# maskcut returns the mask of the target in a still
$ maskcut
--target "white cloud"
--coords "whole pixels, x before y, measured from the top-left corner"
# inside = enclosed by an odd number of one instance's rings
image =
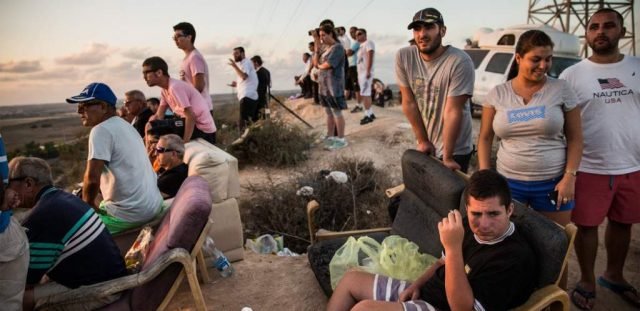
[[[4,63],[0,63],[0,72],[15,73],[26,73],[37,72],[43,70],[39,60],[28,61],[22,60],[24,61],[11,61]]]
[[[221,44],[215,43],[207,43],[197,49],[202,53],[206,55],[231,55],[233,51],[233,48],[241,46],[244,47],[245,51],[251,46],[248,40],[244,38],[236,38]]]
[[[123,51],[121,53],[122,56],[129,59],[139,60],[141,62],[140,63],[145,59],[151,56],[150,48],[146,47],[141,48],[133,47],[135,48],[130,48]]]
[[[117,49],[110,47],[106,44],[100,43],[92,43],[83,51],[58,58],[54,59],[57,64],[68,65],[93,65],[102,64],[111,54],[117,50]]]

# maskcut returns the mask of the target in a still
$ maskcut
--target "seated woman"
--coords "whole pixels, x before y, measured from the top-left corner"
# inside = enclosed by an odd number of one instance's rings
[[[188,175],[188,166],[182,161],[185,149],[183,140],[178,135],[172,134],[166,134],[168,135],[161,136],[155,146],[155,151],[160,169],[158,177],[158,187],[164,199],[172,198],[176,195],[181,185]]]

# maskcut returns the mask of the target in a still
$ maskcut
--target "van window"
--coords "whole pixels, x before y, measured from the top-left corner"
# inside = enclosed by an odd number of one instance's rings
[[[468,50],[464,50],[470,57],[472,60],[476,69],[479,67],[483,60],[489,52],[489,50],[483,50],[477,49],[479,50],[473,49],[472,50],[466,49]]]
[[[552,57],[552,65],[548,73],[549,76],[554,78],[558,78],[558,77],[562,72],[563,71],[570,66],[579,62],[580,62],[580,59],[561,57]]]
[[[501,37],[498,42],[497,45],[508,45],[510,46],[515,45],[515,35],[513,34],[506,34]]]
[[[511,53],[495,53],[487,65],[486,70],[488,72],[504,74],[511,61],[513,54]]]

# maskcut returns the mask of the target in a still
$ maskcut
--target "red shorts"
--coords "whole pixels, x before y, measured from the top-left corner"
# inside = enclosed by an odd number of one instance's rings
[[[575,207],[572,213],[572,220],[575,224],[583,226],[597,226],[604,221],[605,216],[611,220],[625,224],[629,224],[640,223],[640,170],[632,173],[620,175],[602,175],[580,172],[577,177],[575,188]]]

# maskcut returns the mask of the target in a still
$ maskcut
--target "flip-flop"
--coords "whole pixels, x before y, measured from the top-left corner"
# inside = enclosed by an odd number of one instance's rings
[[[571,293],[570,298],[572,302],[578,309],[583,310],[592,310],[593,306],[589,307],[588,304],[589,300],[594,300],[596,297],[595,291],[588,291],[578,284],[575,285],[577,286],[573,289]],[[577,301],[575,297],[576,294],[580,295],[584,300],[586,304],[582,304]]]
[[[608,289],[620,296],[629,303],[637,308],[640,308],[640,296],[637,291],[633,286],[624,284],[617,284],[610,281],[601,276],[596,280],[599,285]],[[631,295],[635,296],[635,299],[632,298]]]

